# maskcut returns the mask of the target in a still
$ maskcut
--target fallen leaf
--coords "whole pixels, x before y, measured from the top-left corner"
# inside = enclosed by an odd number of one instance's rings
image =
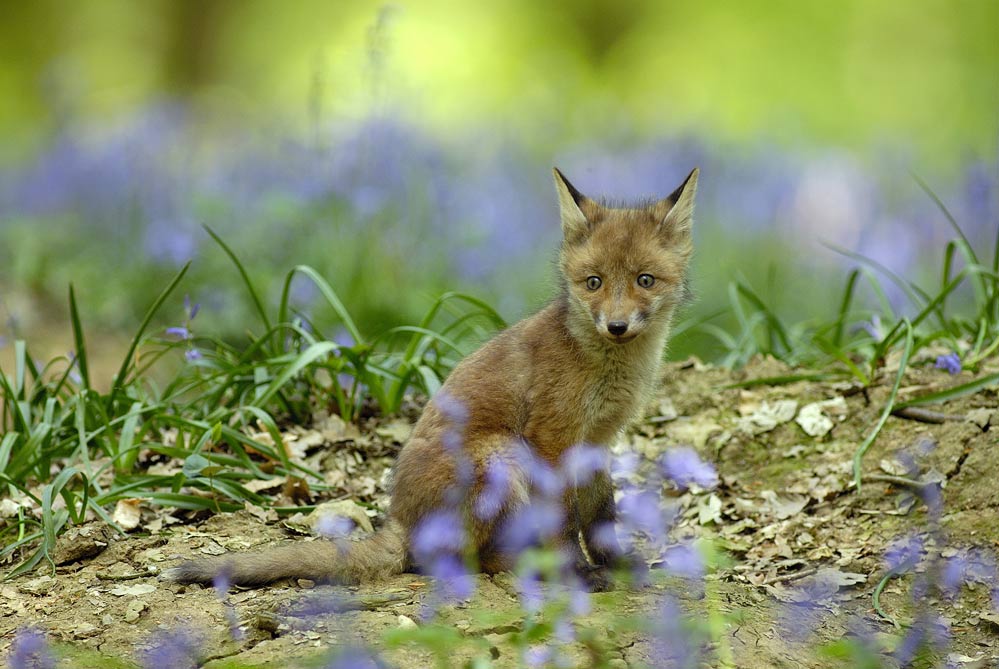
[[[156,586],[152,584],[142,583],[126,586],[122,585],[111,589],[110,594],[121,597],[122,596],[138,596],[151,593],[156,591]]]
[[[122,528],[127,531],[131,531],[139,526],[141,519],[141,510],[140,505],[143,500],[136,498],[129,498],[127,499],[120,499],[116,504],[115,509],[112,515],[112,520]]]

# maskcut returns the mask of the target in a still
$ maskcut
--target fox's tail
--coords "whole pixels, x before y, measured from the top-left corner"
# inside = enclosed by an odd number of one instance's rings
[[[181,583],[211,583],[217,576],[233,585],[253,586],[264,584],[284,578],[302,578],[320,582],[351,584],[377,579],[404,572],[408,564],[404,530],[397,522],[390,519],[386,526],[365,538],[355,541],[339,541],[319,540],[308,542],[297,542],[253,552],[229,554],[209,558],[190,560],[164,572],[164,577]]]

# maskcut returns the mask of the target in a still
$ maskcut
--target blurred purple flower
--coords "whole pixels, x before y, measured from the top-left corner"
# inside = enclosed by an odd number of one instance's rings
[[[958,374],[962,369],[962,364],[960,358],[957,353],[954,352],[938,356],[935,363],[935,368],[947,371],[949,374],[954,375]]]
[[[689,447],[679,447],[667,450],[661,459],[660,464],[663,474],[674,482],[681,490],[687,488],[693,483],[703,488],[712,489],[718,484],[717,474],[713,466],[703,461],[694,449]]]
[[[56,668],[56,662],[51,652],[45,634],[36,628],[29,627],[18,630],[14,638],[8,658],[10,669],[52,669]]]
[[[197,361],[203,358],[203,354],[199,349],[195,348],[188,348],[185,353],[185,357],[187,361],[192,363]]]
[[[664,517],[659,505],[659,496],[649,491],[626,492],[618,502],[618,511],[622,526],[629,531],[641,532],[658,541],[664,540],[667,529],[664,522]]]
[[[462,427],[468,422],[468,413],[467,408],[463,402],[446,391],[441,390],[433,398],[433,403],[447,421],[457,427]]]
[[[672,574],[689,579],[700,579],[704,576],[705,570],[704,560],[697,548],[689,543],[681,543],[668,547],[664,552],[662,566]]]
[[[509,497],[511,485],[510,469],[511,465],[498,458],[493,458],[487,462],[483,477],[484,483],[478,495],[474,501],[474,510],[476,517],[482,520],[492,520],[501,512]]]
[[[561,459],[561,469],[569,483],[574,486],[586,485],[599,473],[608,471],[610,464],[610,459],[607,450],[603,448],[586,444],[577,444],[564,453]]]
[[[916,536],[910,536],[894,542],[887,550],[884,557],[887,569],[898,573],[910,571],[920,562],[924,548],[922,539]]]
[[[334,515],[324,515],[318,519],[315,530],[321,536],[328,539],[341,539],[347,537],[353,530],[356,524],[353,520],[342,516]]]
[[[500,533],[499,542],[504,551],[517,554],[529,547],[540,545],[556,537],[562,530],[564,519],[564,512],[562,504],[554,500],[534,500],[507,518]]]
[[[194,319],[199,312],[201,307],[200,303],[194,303],[193,306],[189,295],[185,293],[184,302],[184,308],[186,316],[188,322]]]
[[[695,637],[690,633],[683,619],[683,613],[673,596],[665,595],[662,603],[652,625],[652,658],[657,669],[694,669],[699,666],[701,653]]]
[[[384,665],[367,649],[356,646],[348,646],[339,649],[335,652],[332,658],[324,665],[324,669],[381,669]]]
[[[640,462],[640,458],[637,453],[631,452],[626,452],[614,457],[611,464],[611,474],[616,478],[625,478],[634,475],[637,471]]]
[[[550,666],[554,659],[554,649],[547,645],[533,645],[524,650],[524,664],[528,667],[533,667]]]
[[[458,555],[464,552],[467,539],[463,520],[457,512],[440,510],[428,514],[418,525],[413,535],[411,549],[418,564],[423,568],[428,568],[440,556],[445,554]]]
[[[189,339],[191,336],[191,334],[187,327],[167,327],[166,330],[166,334],[170,335],[175,336],[183,340]]]
[[[914,623],[907,632],[893,654],[894,659],[903,667],[910,666],[920,649],[925,648],[934,653],[942,652],[946,647],[951,636],[949,623],[940,616],[934,613],[924,612],[919,615]]]
[[[544,602],[544,591],[542,587],[541,576],[536,570],[531,569],[517,575],[517,588],[520,596],[522,609],[529,614],[538,612],[541,608]]]
[[[152,636],[150,647],[142,656],[142,665],[144,669],[161,669],[165,667],[170,667],[174,669],[192,669],[198,665],[199,644],[190,632],[182,629],[175,629],[171,630],[160,630]]]
[[[436,580],[437,594],[445,600],[461,600],[470,598],[474,594],[476,581],[474,576],[469,570],[459,556],[451,553],[444,553],[433,559],[426,572]]]

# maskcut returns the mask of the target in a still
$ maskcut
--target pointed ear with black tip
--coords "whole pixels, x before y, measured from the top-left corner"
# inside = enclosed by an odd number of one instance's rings
[[[582,202],[589,200],[573,186],[557,168],[553,168],[553,174],[559,202],[561,225],[564,239],[569,242],[584,237],[589,231],[589,224],[581,208]]]
[[[656,214],[662,217],[658,228],[668,234],[689,233],[691,229],[697,183],[700,168],[694,168],[683,183],[670,195],[655,205]]]

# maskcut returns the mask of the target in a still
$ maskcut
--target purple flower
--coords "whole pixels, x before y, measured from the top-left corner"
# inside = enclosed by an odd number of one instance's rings
[[[316,532],[321,536],[328,539],[341,539],[348,536],[356,525],[354,521],[346,517],[334,515],[327,515],[319,518],[316,524]]]
[[[893,654],[895,658],[901,666],[910,666],[920,649],[925,647],[935,652],[939,652],[945,648],[950,638],[950,626],[943,618],[936,614],[921,613]]]
[[[673,597],[666,595],[656,617],[653,622],[652,629],[653,636],[652,641],[653,650],[652,657],[654,666],[664,669],[692,669],[700,665],[700,650],[694,637],[685,623],[681,609]]]
[[[8,661],[11,669],[54,669],[56,665],[55,660],[50,651],[45,634],[38,629],[28,627],[19,630],[14,639]]]
[[[451,511],[435,511],[426,516],[418,525],[413,536],[411,549],[418,564],[424,568],[429,568],[433,560],[443,554],[457,555],[463,553],[467,540],[463,520],[457,512]]]
[[[561,461],[561,468],[566,477],[568,482],[575,486],[587,485],[598,473],[609,471],[609,453],[603,448],[585,444],[580,444],[571,448],[563,454]]]
[[[484,474],[484,483],[474,503],[475,516],[482,520],[491,520],[498,515],[506,503],[510,493],[511,486],[509,464],[498,458],[494,458],[487,463]]]
[[[562,530],[564,519],[564,511],[562,505],[558,502],[546,500],[536,500],[517,511],[512,517],[508,518],[501,531],[499,542],[504,550],[514,554],[519,553],[529,547],[539,545],[557,536]]]
[[[467,408],[463,402],[449,393],[442,390],[437,393],[433,398],[433,402],[445,419],[456,426],[462,427],[468,422],[468,413]]]
[[[693,483],[703,488],[712,489],[718,484],[717,474],[713,466],[703,461],[694,449],[689,447],[681,447],[668,450],[660,460],[660,465],[664,475],[670,479],[681,489],[686,489]]]
[[[142,666],[146,669],[161,669],[166,666],[178,669],[192,669],[198,665],[198,659],[199,651],[197,642],[189,632],[181,629],[163,630],[153,635],[151,647],[142,657]]]
[[[659,496],[649,491],[631,492],[624,494],[618,503],[618,510],[621,521],[623,527],[630,531],[641,532],[657,540],[664,538],[666,531],[663,514],[659,506]]]
[[[195,348],[189,348],[185,353],[185,359],[189,362],[193,363],[203,358],[203,354],[199,349]]]
[[[176,336],[182,340],[191,339],[191,334],[187,327],[168,327],[166,330],[166,334]]]
[[[893,543],[885,553],[885,562],[888,570],[898,572],[905,572],[909,571],[918,564],[921,558],[923,550],[923,542],[919,537],[911,536],[904,539],[899,540]]]
[[[945,370],[952,375],[958,374],[962,368],[961,360],[957,353],[954,352],[938,356],[935,364],[935,368]]]
[[[541,576],[537,571],[532,569],[518,575],[517,583],[517,587],[521,600],[521,606],[526,613],[535,613],[540,610],[544,602],[544,593],[541,582]]]
[[[329,662],[325,665],[324,669],[380,669],[382,665],[377,659],[369,650],[355,646],[348,646],[338,650]]]
[[[445,553],[432,561],[427,570],[429,574],[436,579],[437,583],[438,594],[446,600],[467,599],[474,595],[475,585],[475,578],[457,554]]]
[[[198,313],[201,307],[200,303],[195,303],[192,305],[189,295],[185,295],[184,300],[184,306],[185,312],[187,316],[187,320],[190,321],[194,319]]]
[[[703,577],[705,569],[704,561],[699,551],[691,543],[680,543],[667,548],[663,556],[663,565],[667,570],[676,575],[689,579],[699,579]]]

